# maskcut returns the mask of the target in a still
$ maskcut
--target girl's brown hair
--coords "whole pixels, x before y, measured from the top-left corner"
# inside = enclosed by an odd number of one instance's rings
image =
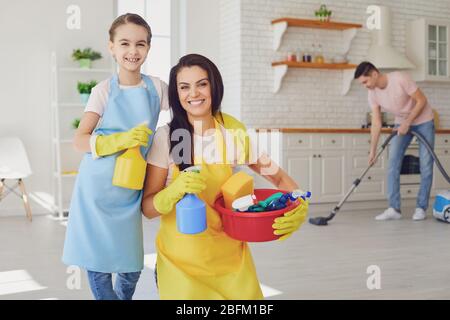
[[[132,13],[126,13],[116,18],[112,24],[109,30],[110,41],[113,42],[115,34],[116,29],[120,26],[128,23],[132,23],[136,25],[144,27],[147,31],[148,35],[147,38],[147,42],[150,46],[152,35],[151,29],[150,27],[146,21],[140,15]]]

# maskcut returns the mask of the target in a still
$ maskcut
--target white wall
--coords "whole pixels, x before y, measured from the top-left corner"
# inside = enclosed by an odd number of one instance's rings
[[[314,11],[324,2],[333,12],[333,20],[359,23],[364,25],[367,18],[366,9],[369,4],[385,5],[391,7],[393,23],[392,45],[400,52],[405,52],[405,26],[408,21],[421,17],[447,19],[450,15],[450,0],[405,0],[401,1],[379,0],[303,0],[299,1],[285,0],[221,0],[221,57],[226,56],[228,60],[223,63],[227,95],[224,106],[225,110],[240,109],[243,121],[250,127],[360,127],[368,110],[367,101],[367,91],[354,81],[350,91],[346,96],[341,96],[342,80],[342,71],[335,71],[300,69],[289,69],[280,90],[277,94],[272,93],[273,79],[272,61],[284,58],[289,51],[311,47],[312,42],[321,43],[327,58],[342,51],[342,33],[338,31],[330,31],[289,27],[278,51],[274,52],[272,48],[273,43],[271,20],[282,17],[293,17],[314,18]],[[431,104],[439,112],[441,125],[450,128],[450,84],[434,83],[419,83]],[[350,49],[349,56],[350,62],[359,63],[365,56],[370,44],[370,35],[366,27],[359,29]]]
[[[192,53],[196,53],[204,55],[212,60],[215,64],[220,64],[220,52],[218,35],[220,34],[220,13],[219,0],[180,0],[180,12],[182,16],[180,20],[180,40],[182,44],[180,51],[180,55]]]
[[[0,52],[0,69],[3,75],[0,79],[0,136],[14,135],[20,137],[25,144],[34,174],[25,181],[29,192],[33,194],[39,192],[50,194],[52,190],[50,100],[50,54],[53,49],[57,51],[60,65],[75,66],[70,57],[73,48],[90,46],[103,54],[104,60],[95,64],[99,67],[111,64],[107,51],[108,29],[114,17],[113,10],[113,0],[99,0],[95,1],[83,0],[17,0],[15,1],[2,1],[0,13],[2,48]],[[81,11],[81,30],[71,31],[66,28],[66,8],[72,4],[80,5]],[[19,199],[14,196],[10,196],[0,203],[0,215],[15,214],[22,214],[23,207]],[[32,208],[35,214],[45,211],[32,202]],[[70,91],[74,88],[64,88]]]

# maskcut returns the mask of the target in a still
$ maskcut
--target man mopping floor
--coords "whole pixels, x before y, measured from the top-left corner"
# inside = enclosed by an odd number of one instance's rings
[[[369,157],[369,164],[375,161],[377,146],[382,126],[382,120],[381,109],[395,115],[395,125],[398,135],[391,140],[388,174],[388,194],[389,208],[374,218],[378,220],[395,220],[401,218],[400,175],[404,155],[413,137],[410,131],[418,132],[423,136],[432,148],[434,148],[435,132],[433,111],[426,97],[407,73],[399,71],[382,74],[371,62],[361,62],[355,71],[354,78],[368,89],[368,99],[372,112],[371,143]],[[433,174],[433,157],[419,140],[419,150],[421,181],[416,204],[416,208],[412,220],[425,220],[428,206]]]

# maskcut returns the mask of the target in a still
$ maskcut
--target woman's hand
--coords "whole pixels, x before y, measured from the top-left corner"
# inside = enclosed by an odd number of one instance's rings
[[[167,187],[156,194],[153,199],[153,206],[158,212],[162,214],[166,214],[172,211],[176,203],[187,193],[191,193],[196,194],[202,192],[206,187],[206,182],[204,177],[200,173],[192,172],[181,172],[177,178]]]
[[[299,229],[299,228],[305,221],[308,213],[309,201],[300,199],[301,203],[294,209],[290,211],[285,213],[283,217],[276,218],[274,221],[275,223],[271,226],[275,229],[274,234],[282,236],[278,240],[284,240],[291,236],[293,232]]]

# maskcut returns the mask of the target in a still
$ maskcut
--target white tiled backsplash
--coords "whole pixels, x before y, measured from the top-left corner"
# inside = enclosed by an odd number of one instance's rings
[[[341,96],[342,82],[342,71],[302,69],[289,69],[278,93],[273,93],[273,71],[271,65],[272,61],[283,59],[289,51],[300,49],[311,49],[312,43],[321,44],[326,59],[343,52],[342,32],[338,31],[290,27],[284,35],[280,48],[274,52],[271,20],[282,17],[314,18],[314,11],[324,2],[333,13],[331,18],[336,21],[359,23],[363,25],[352,42],[348,57],[351,63],[357,64],[364,59],[371,41],[369,32],[364,25],[367,19],[366,8],[370,4],[384,5],[391,8],[392,16],[392,46],[401,53],[405,53],[405,28],[408,21],[421,17],[441,19],[450,19],[450,0],[433,0],[432,6],[428,0],[402,0],[398,1],[378,0],[349,0],[345,1],[329,0],[323,2],[314,0],[221,0],[221,69],[225,85],[225,95],[223,109],[241,118],[250,127],[360,127],[365,121],[366,112],[369,111],[367,100],[367,91],[354,81],[347,95]],[[439,113],[441,127],[450,128],[450,83],[419,83],[431,104]]]

